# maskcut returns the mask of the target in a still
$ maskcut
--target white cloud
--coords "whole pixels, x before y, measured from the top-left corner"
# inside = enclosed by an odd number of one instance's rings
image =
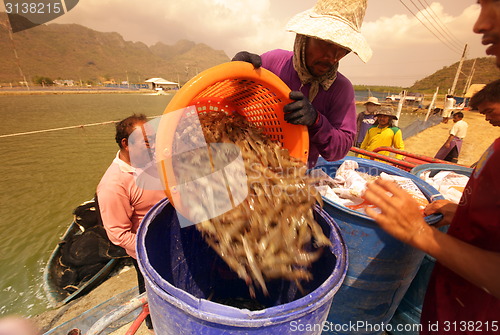
[[[284,29],[285,21],[277,19],[270,10],[271,6],[270,0],[206,0],[192,1],[150,0],[146,2],[126,0],[86,0],[79,3],[76,8],[53,22],[60,23],[78,23],[99,31],[116,31],[123,35],[125,39],[145,42],[148,46],[160,41],[171,45],[182,39],[188,39],[200,43],[205,43],[217,49],[225,50],[229,57],[236,52],[245,49],[259,53],[274,48],[287,38]]]
[[[74,9],[55,21],[59,23],[78,23],[99,31],[117,31],[127,40],[140,41],[150,45],[160,41],[172,45],[182,38],[206,44],[216,49],[224,50],[230,58],[239,50],[261,53],[276,48],[292,49],[294,34],[285,31],[285,26],[290,17],[313,6],[316,1],[310,0],[300,2],[281,0],[191,0],[187,1],[161,0],[136,1],[131,0],[86,0],[80,2]],[[361,63],[355,55],[349,55],[341,64],[341,71],[345,74],[356,84],[411,85],[415,81],[445,66],[450,65],[460,59],[460,51],[454,51],[447,47],[428,31],[409,11],[396,1],[392,1],[389,5],[386,0],[371,0],[362,30],[375,54],[368,64]],[[469,43],[471,57],[484,57],[484,49],[480,44],[480,37],[472,33],[472,26],[478,14],[479,6],[471,4],[471,0],[443,0],[431,3],[432,10],[460,42],[455,44]],[[462,49],[463,45],[454,48]]]
[[[374,57],[365,65],[352,59],[346,60],[341,69],[355,84],[378,84],[410,86],[416,81],[446,66],[459,61],[465,44],[469,46],[469,57],[484,57],[484,51],[479,42],[480,37],[472,32],[472,27],[478,14],[479,8],[475,5],[468,6],[459,16],[452,16],[446,13],[443,6],[438,3],[432,3],[431,7],[433,12],[441,21],[446,28],[447,34],[441,30],[436,31],[438,24],[432,20],[434,27],[421,15],[430,15],[429,11],[417,14],[420,20],[428,25],[434,31],[434,35],[419,22],[411,13],[394,15],[390,17],[383,16],[374,21],[364,23],[362,31],[374,51]],[[435,35],[442,40],[451,40],[451,42],[443,43]]]

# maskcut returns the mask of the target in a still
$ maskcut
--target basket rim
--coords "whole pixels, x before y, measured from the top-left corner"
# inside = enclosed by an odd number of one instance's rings
[[[187,82],[173,97],[165,109],[158,129],[156,145],[158,149],[163,148],[162,152],[166,149],[171,148],[175,131],[169,131],[178,123],[182,113],[174,113],[194,105],[196,97],[209,87],[220,82],[232,79],[247,80],[263,85],[274,93],[283,101],[278,104],[282,106],[293,101],[289,97],[291,90],[279,77],[270,71],[261,67],[256,69],[250,63],[238,61],[232,61],[215,66],[202,72]],[[289,150],[290,155],[298,159],[307,165],[309,149],[309,137],[308,130],[306,126],[290,124],[284,120],[284,113],[281,107],[274,111],[278,118],[283,134],[288,134],[288,136],[283,136],[282,144],[284,148]],[[164,160],[160,159],[157,164],[161,180],[166,194],[172,203],[177,209],[179,204],[178,197],[171,192],[167,178],[168,168]],[[171,184],[175,185],[175,180]],[[167,131],[163,131],[166,127]]]

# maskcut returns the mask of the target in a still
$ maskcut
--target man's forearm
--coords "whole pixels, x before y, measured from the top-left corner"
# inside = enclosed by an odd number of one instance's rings
[[[500,299],[500,282],[498,278],[500,275],[500,253],[493,252],[481,249],[451,236],[443,233],[429,225],[427,230],[416,239],[413,246],[422,250],[435,258],[441,264],[490,294]]]

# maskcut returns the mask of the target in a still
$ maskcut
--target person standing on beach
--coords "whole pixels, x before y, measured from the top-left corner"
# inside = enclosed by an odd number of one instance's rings
[[[165,197],[164,191],[146,189],[137,185],[136,169],[131,164],[131,144],[128,139],[134,130],[139,129],[146,135],[145,125],[148,120],[144,114],[137,115],[135,114],[117,123],[115,139],[119,147],[119,151],[98,185],[96,194],[103,225],[111,242],[124,248],[128,255],[132,257],[137,273],[139,288],[139,293],[145,292],[145,284],[144,279],[138,267],[136,251],[136,236],[138,228],[149,209]],[[147,153],[152,146],[151,139],[145,137],[143,143],[145,147],[141,149]],[[149,315],[145,322],[149,330],[153,328]]]
[[[360,146],[361,149],[372,151],[379,147],[393,147],[400,150],[404,150],[404,144],[402,136],[402,132],[400,128],[394,126],[393,121],[398,119],[392,107],[382,107],[376,114],[376,123],[370,128],[369,128],[363,141]],[[380,151],[379,154],[388,156],[391,153],[388,151]],[[396,155],[396,158],[403,159],[403,155]],[[360,155],[361,158],[366,156]]]
[[[365,111],[359,113],[357,117],[357,126],[356,143],[356,147],[360,147],[361,143],[362,143],[369,128],[373,126],[375,122],[375,112],[379,109],[381,105],[376,97],[369,97],[367,101],[364,103]]]
[[[442,123],[447,123],[454,108],[456,101],[453,97],[452,95],[446,95],[444,106],[442,114]]]
[[[441,213],[444,217],[435,227],[451,224],[446,235],[425,222],[417,205],[410,195],[392,183],[380,179],[368,185],[364,198],[382,211],[377,213],[369,208],[365,210],[383,229],[396,238],[434,257],[437,261],[429,282],[421,316],[422,334],[500,334],[500,240],[500,138],[497,138],[480,159],[474,170],[458,205],[453,204],[445,200],[440,200],[430,203],[425,210],[425,214]],[[481,12],[474,26],[474,32],[483,35],[482,43],[489,46],[485,52],[496,57],[496,64],[500,69],[500,1],[488,0],[480,0]],[[496,80],[486,86],[472,97],[470,104],[472,108],[477,108],[493,126],[500,127],[500,80]]]
[[[466,135],[468,127],[468,123],[463,120],[464,116],[463,112],[458,112],[453,115],[453,120],[454,124],[449,133],[449,136],[447,140],[437,153],[434,158],[443,160],[454,163],[457,163],[463,140]]]
[[[373,53],[360,31],[367,5],[367,0],[319,0],[314,7],[293,17],[287,24],[287,30],[296,33],[294,51],[272,50],[260,56],[244,51],[237,53],[232,60],[250,62],[257,68],[261,66],[276,74],[291,88],[290,99],[296,100],[284,107],[285,121],[294,124],[307,126],[310,140],[308,167],[316,165],[319,154],[328,161],[334,161],[345,157],[354,143],[356,132],[356,113],[354,89],[350,81],[338,71],[339,61],[352,51],[358,55],[362,61],[367,62]]]

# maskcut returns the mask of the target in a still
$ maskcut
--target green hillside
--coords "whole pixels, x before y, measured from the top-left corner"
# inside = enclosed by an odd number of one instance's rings
[[[151,77],[162,77],[168,80],[184,83],[199,72],[230,60],[223,51],[213,49],[203,44],[199,44],[189,41],[179,41],[176,45],[170,46],[159,43],[151,47],[141,42],[125,41],[119,33],[103,33],[75,24],[49,24],[12,34],[13,42],[9,37],[6,13],[0,13],[0,83],[17,83],[22,80],[15,56],[17,51],[20,66],[27,80],[32,80],[37,77],[47,77],[51,79],[67,79],[97,82],[108,80],[123,81],[128,79],[130,83],[140,83]]]
[[[18,64],[27,80],[32,81],[41,77],[52,79],[67,79],[85,82],[89,81],[94,83],[112,80],[118,83],[127,80],[131,83],[141,83],[148,78],[160,77],[183,84],[199,72],[230,60],[222,50],[215,50],[204,44],[197,44],[191,41],[181,40],[174,45],[156,44],[150,47],[141,42],[125,41],[121,35],[115,32],[109,33],[98,32],[77,24],[52,24],[44,25],[12,34],[13,42],[9,37],[7,14],[0,12],[0,86],[10,83],[17,84],[22,80]],[[432,94],[439,85],[441,95],[451,88],[459,62],[440,70],[429,76],[417,81],[414,85],[408,88],[365,86],[356,86],[356,89],[365,90],[398,92],[402,89]],[[486,84],[500,77],[500,72],[495,65],[494,57],[477,58],[472,83]],[[461,95],[468,76],[471,72],[473,60],[465,60],[455,91],[455,95]],[[15,56],[16,52],[18,56],[18,61]]]
[[[454,64],[437,71],[433,74],[415,82],[415,84],[408,89],[412,91],[419,91],[434,92],[438,86],[441,94],[447,93],[447,90],[451,88],[460,62]],[[475,68],[471,83],[474,84],[486,84],[499,78],[500,76],[500,70],[495,66],[495,57],[484,57],[476,59]],[[474,59],[463,61],[461,72],[458,78],[455,90],[455,95],[463,95],[464,87],[471,72],[474,61]]]

